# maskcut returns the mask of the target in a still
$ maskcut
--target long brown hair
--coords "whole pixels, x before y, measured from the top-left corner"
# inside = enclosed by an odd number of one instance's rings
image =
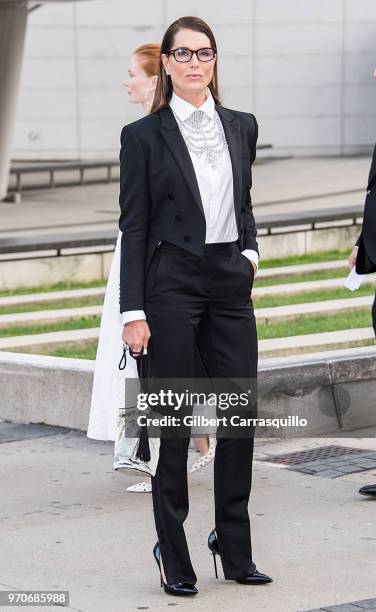
[[[163,37],[161,45],[161,55],[169,52],[172,47],[175,35],[180,29],[188,29],[206,34],[210,41],[211,47],[216,50],[217,48],[214,35],[209,25],[198,17],[190,16],[186,16],[178,19],[171,24],[167,29]],[[162,59],[160,55],[158,76],[158,80],[152,106],[151,105],[150,113],[156,112],[166,107],[170,100],[173,92],[173,88],[170,76],[167,75],[163,65]],[[218,89],[218,80],[217,65],[218,59],[214,65],[212,79],[208,85],[214,100],[217,105],[221,105]]]

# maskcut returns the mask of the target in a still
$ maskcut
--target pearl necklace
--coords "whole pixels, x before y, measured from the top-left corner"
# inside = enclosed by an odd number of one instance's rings
[[[188,148],[192,152],[200,158],[205,152],[207,161],[214,170],[217,166],[217,162],[224,152],[228,147],[221,120],[215,111],[213,120],[205,113],[201,110],[195,110],[186,120],[182,121],[173,111],[178,124]]]

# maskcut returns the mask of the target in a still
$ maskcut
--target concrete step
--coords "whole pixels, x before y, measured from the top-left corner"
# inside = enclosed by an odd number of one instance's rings
[[[48,292],[44,292],[2,297],[0,297],[0,308],[31,303],[50,303],[61,300],[91,297],[98,297],[100,300],[104,295],[105,291],[105,287],[100,287],[96,288],[76,289]],[[268,278],[277,278],[282,276],[306,273],[324,270],[331,270],[344,269],[344,278],[346,275],[347,263],[344,259],[339,261],[323,262],[286,266],[275,268],[261,268],[258,272],[257,279]]]
[[[353,298],[333,300],[275,307],[255,309],[255,315],[258,323],[265,324],[275,321],[280,321],[292,319],[304,314],[308,316],[317,315],[334,314],[338,312],[349,311],[360,311],[370,309],[374,299],[372,295],[370,296],[362,296],[358,298]],[[102,312],[102,306],[90,306],[83,307],[60,309],[0,315],[0,329],[9,328],[13,326],[22,325],[48,324],[52,322],[63,322],[73,320],[82,317],[91,317],[100,316]]]
[[[282,338],[259,340],[259,347],[260,358],[265,358],[321,351],[341,349],[370,344],[375,340],[373,328],[369,327],[314,334],[301,335]],[[59,345],[70,344],[99,338],[99,327],[79,330],[73,330],[0,338],[0,351],[13,350],[32,349],[38,352],[38,347],[53,348]]]
[[[30,312],[16,313],[14,314],[0,315],[0,330],[2,329],[20,325],[25,326],[38,324],[38,325],[62,322],[74,320],[83,317],[91,318],[102,315],[102,306],[90,306],[84,307],[70,308]]]
[[[263,287],[257,287],[257,278],[255,281],[255,285],[252,290],[252,296],[257,297],[276,295],[282,294],[283,295],[290,295],[304,293],[312,291],[328,290],[332,289],[343,288],[345,278],[345,274],[343,278],[328,279],[313,281],[309,281],[293,283],[279,284]]]
[[[68,290],[25,294],[12,296],[4,296],[0,297],[0,308],[3,308],[11,306],[35,303],[51,303],[62,300],[79,299],[87,297],[98,297],[98,299],[102,299],[105,292],[105,287],[97,287],[93,288],[89,288]]]
[[[38,334],[33,334],[22,336],[16,336],[4,338],[0,338],[0,351],[28,349],[30,352],[34,350],[37,352],[42,345],[44,349],[52,349],[59,345],[69,345],[84,341],[96,340],[99,336],[99,328],[95,328],[91,328],[79,330],[71,330]]]
[[[308,353],[346,348],[350,348],[354,346],[363,346],[375,342],[375,335],[372,327],[369,327],[312,334],[293,336],[275,339],[267,339],[259,341],[259,355],[263,358],[295,355],[303,353]]]
[[[337,349],[321,351],[317,351],[295,355],[288,358],[286,356],[278,357],[267,357],[259,359],[259,372],[262,370],[270,370],[277,367],[287,367],[291,365],[298,366],[302,364],[308,365],[313,362],[318,361],[327,361],[351,359],[367,356],[371,356],[376,363],[376,340],[373,346],[368,345],[357,347],[352,347],[344,349]]]
[[[103,301],[105,291],[105,287],[79,289],[40,293],[28,294],[13,296],[0,297],[0,308],[37,303],[51,303],[59,301],[75,299],[81,299],[87,297],[97,297],[99,301]],[[297,283],[278,284],[266,287],[257,287],[257,278],[251,294],[255,297],[259,297],[271,295],[287,294],[292,295],[306,292],[342,288],[345,277],[345,273],[343,278],[326,279],[322,280]],[[261,276],[261,270],[257,277]],[[372,282],[371,278],[368,282]],[[263,270],[264,273],[268,270]]]
[[[328,300],[317,302],[305,303],[276,307],[255,309],[255,314],[258,324],[264,324],[293,319],[302,315],[312,316],[317,315],[328,315],[343,312],[369,310],[373,304],[374,296],[363,296],[356,298],[339,299],[335,300]]]
[[[257,275],[257,278],[271,278],[289,275],[299,274],[303,274],[322,271],[335,271],[339,269],[344,269],[344,275],[348,268],[348,264],[347,260],[340,260],[317,262],[306,264],[299,264],[277,267],[264,269],[262,260],[260,260],[260,268]],[[267,267],[267,262],[264,263]]]

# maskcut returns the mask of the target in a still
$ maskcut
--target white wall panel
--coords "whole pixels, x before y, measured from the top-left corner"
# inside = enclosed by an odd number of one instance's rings
[[[143,108],[129,103],[122,82],[126,78],[130,55],[141,44],[160,41],[167,25],[181,15],[199,15],[213,27],[219,50],[218,62],[222,99],[225,106],[254,113],[260,123],[260,142],[273,142],[275,154],[334,154],[367,150],[376,139],[376,82],[372,76],[376,63],[376,0],[238,0],[232,3],[213,0],[178,3],[174,0],[141,0],[133,4],[122,0],[88,0],[80,3],[57,3],[44,6],[30,13],[21,81],[13,156],[23,158],[76,156],[97,157],[102,154],[117,155],[120,130],[123,125],[142,116]]]

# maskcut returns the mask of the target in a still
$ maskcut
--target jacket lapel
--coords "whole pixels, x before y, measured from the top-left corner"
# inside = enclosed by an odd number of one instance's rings
[[[205,218],[203,205],[196,176],[187,146],[172,112],[171,108],[168,106],[160,111],[161,131],[163,137],[182,173],[194,199]]]
[[[161,132],[165,141],[178,165],[191,192],[194,199],[205,219],[204,210],[197,180],[193,164],[187,147],[171,109],[168,105],[160,111]],[[235,212],[237,219],[239,213],[237,203],[240,202],[241,192],[241,144],[239,120],[232,114],[230,110],[220,106],[214,105],[221,119],[229,149],[233,173],[233,187],[235,208]]]
[[[233,184],[234,206],[238,227],[240,227],[239,210],[239,204],[241,200],[242,170],[241,136],[240,131],[240,123],[238,118],[227,108],[216,105],[214,105],[221,119],[228,145],[231,160],[233,175]]]

